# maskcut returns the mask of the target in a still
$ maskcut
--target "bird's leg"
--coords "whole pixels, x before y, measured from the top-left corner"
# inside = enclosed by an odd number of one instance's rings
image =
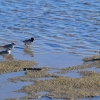
[[[4,57],[6,59],[7,59],[5,55]]]
[[[8,57],[7,56],[3,56],[4,59],[8,60]]]
[[[27,48],[29,47],[25,44],[25,45]]]
[[[5,59],[8,60],[8,58],[9,57],[5,56]]]
[[[5,55],[4,57],[3,55],[3,59],[6,59]]]

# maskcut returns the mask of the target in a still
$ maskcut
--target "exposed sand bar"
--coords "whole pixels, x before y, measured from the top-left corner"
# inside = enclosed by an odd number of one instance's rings
[[[4,61],[0,62],[0,74],[8,73],[9,72],[13,72],[22,71],[24,67],[25,68],[30,68],[37,65],[35,62],[27,60],[16,60],[12,61]]]
[[[27,86],[21,87],[23,88],[17,91],[18,92],[23,92],[29,94],[25,97],[19,98],[21,100],[26,100],[41,97],[38,93],[44,91],[48,93],[41,96],[46,96],[50,98],[56,98],[70,100],[74,100],[78,98],[83,98],[88,97],[99,96],[100,94],[100,73],[94,71],[90,71],[82,70],[82,69],[94,67],[94,66],[100,70],[100,62],[98,59],[97,61],[93,61],[84,63],[81,65],[69,67],[62,69],[55,73],[49,73],[50,68],[45,67],[40,70],[26,70],[24,76],[20,76],[15,78],[10,78],[9,81],[14,82],[21,81],[25,82],[23,81],[33,82],[33,84]],[[0,74],[10,72],[23,70],[23,68],[30,68],[34,66],[35,64],[34,62],[30,61],[26,61],[22,60],[24,61],[8,61],[0,62]],[[77,70],[80,75],[82,75],[82,78],[73,78],[61,76],[59,76],[59,73],[66,73],[73,70]],[[39,80],[39,78],[52,78],[49,80]],[[6,100],[16,100],[16,98],[9,98]]]

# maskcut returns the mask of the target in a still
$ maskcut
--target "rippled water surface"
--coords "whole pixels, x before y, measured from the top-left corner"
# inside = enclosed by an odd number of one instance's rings
[[[38,66],[55,67],[61,67],[72,66],[82,63],[81,58],[88,55],[93,55],[98,54],[98,53],[100,49],[100,0],[0,0],[0,45],[8,44],[9,43],[13,42],[17,43],[16,48],[13,49],[11,54],[12,54],[11,58],[14,59],[27,59],[36,61],[40,65]],[[35,39],[34,43],[28,48],[25,47],[21,41],[25,39],[30,37],[34,37]],[[0,62],[4,59],[0,58]],[[8,85],[7,84],[9,90],[9,83]]]
[[[0,3],[0,45],[2,45],[13,42],[13,41],[16,42],[18,48],[15,48],[12,52],[13,55],[15,59],[23,58],[27,60],[30,56],[30,59],[34,59],[34,57],[43,57],[37,55],[43,55],[48,54],[48,56],[54,53],[62,54],[61,59],[65,57],[65,58],[68,56],[63,56],[63,54],[65,55],[69,53],[71,54],[84,56],[89,55],[97,54],[100,48],[100,1],[98,0],[69,0],[1,0]],[[25,48],[25,47],[21,41],[25,39],[30,37],[34,37],[35,39],[34,43],[29,49]]]

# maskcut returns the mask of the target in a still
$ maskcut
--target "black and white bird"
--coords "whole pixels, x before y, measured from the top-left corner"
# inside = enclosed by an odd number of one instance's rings
[[[2,58],[6,58],[6,56],[7,56],[11,53],[11,49],[10,48],[4,51],[2,51],[0,52],[0,56],[4,57]]]
[[[34,39],[32,36],[30,39],[23,40],[22,42],[28,47],[28,45],[31,45],[33,43]]]
[[[11,49],[15,48],[16,45],[13,41],[11,44],[3,45],[5,46],[0,46],[0,48],[7,49]]]

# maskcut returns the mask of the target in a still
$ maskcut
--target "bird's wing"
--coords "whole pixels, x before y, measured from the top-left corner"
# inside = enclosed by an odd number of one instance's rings
[[[25,40],[22,42],[29,42],[31,40],[29,39]]]
[[[1,55],[8,52],[4,51],[1,51],[0,54]]]

